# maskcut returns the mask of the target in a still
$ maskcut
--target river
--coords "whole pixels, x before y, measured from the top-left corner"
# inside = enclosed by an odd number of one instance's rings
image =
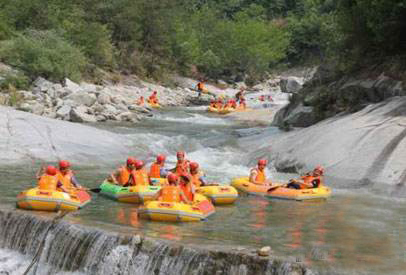
[[[254,196],[241,196],[235,205],[216,207],[216,213],[204,222],[179,224],[152,222],[139,219],[137,215],[138,206],[116,202],[95,194],[91,203],[81,210],[67,218],[70,222],[122,231],[140,232],[147,236],[188,243],[213,245],[259,247],[270,245],[275,254],[292,258],[296,261],[310,265],[312,269],[327,274],[403,274],[406,269],[406,217],[403,212],[406,207],[406,200],[379,196],[360,189],[340,189],[332,183],[333,196],[326,201],[304,202],[269,200]],[[246,142],[241,143],[240,139],[266,131],[276,133],[278,129],[271,127],[249,127],[244,124],[205,114],[199,107],[189,109],[169,109],[135,126],[129,125],[103,124],[94,126],[123,134],[138,143],[129,154],[150,162],[158,153],[167,154],[167,167],[174,167],[176,150],[186,150],[187,158],[198,162],[206,172],[209,180],[228,184],[232,178],[247,175],[250,163],[254,161],[247,158],[248,153],[256,147],[255,141],[248,147]],[[0,167],[1,205],[10,209],[15,203],[15,198],[19,191],[32,186],[34,173],[40,164],[35,163],[28,167]],[[83,185],[96,188],[110,172],[121,164],[112,162],[110,166],[99,166],[95,164],[75,168],[79,180]],[[9,270],[19,270],[11,266],[24,262],[23,256],[9,250],[0,250],[0,272],[5,264]],[[284,180],[298,175],[278,173],[270,167],[267,172],[269,176],[278,180]]]

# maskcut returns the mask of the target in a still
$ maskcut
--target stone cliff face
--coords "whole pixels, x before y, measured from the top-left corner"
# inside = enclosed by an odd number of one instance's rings
[[[302,265],[273,257],[260,257],[245,248],[241,250],[200,246],[195,246],[150,239],[137,235],[109,232],[93,228],[61,222],[56,223],[49,218],[45,218],[38,215],[24,213],[20,211],[8,211],[0,210],[0,249],[8,249],[23,255],[27,259],[25,265],[20,263],[13,266],[0,266],[0,273],[23,273],[42,243],[43,248],[38,263],[32,267],[40,274],[56,274],[61,271],[79,272],[83,274],[163,274],[171,275],[192,274],[239,274],[243,275],[256,274],[281,274],[288,275],[315,274]]]
[[[373,104],[355,113],[338,115],[320,122],[309,127],[300,129],[270,137],[265,133],[261,137],[255,136],[256,140],[263,140],[265,145],[251,154],[249,158],[253,161],[259,157],[265,157],[272,161],[276,169],[283,171],[293,171],[304,172],[311,169],[317,165],[322,165],[326,168],[327,184],[339,187],[365,187],[389,194],[401,196],[406,196],[405,186],[406,182],[406,97],[393,97],[383,102]]]

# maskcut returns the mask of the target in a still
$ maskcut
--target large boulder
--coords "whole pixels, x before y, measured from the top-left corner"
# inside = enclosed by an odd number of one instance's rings
[[[36,101],[26,101],[20,105],[18,109],[22,111],[29,112],[38,115],[42,115],[44,112],[45,107],[40,103]]]
[[[111,103],[111,99],[110,96],[104,93],[101,93],[97,98],[98,103],[103,105],[105,104],[109,104]]]
[[[327,119],[309,127],[273,136],[266,132],[262,135],[255,136],[255,144],[260,144],[262,139],[264,146],[260,147],[249,156],[252,162],[259,158],[264,157],[272,160],[276,170],[305,172],[319,165],[324,165],[326,172],[326,183],[333,186],[354,188],[363,186],[379,192],[406,196],[406,97],[394,97],[389,100],[368,106],[360,111],[352,114],[340,115]]]
[[[67,78],[65,78],[64,83],[65,88],[72,92],[72,93],[76,93],[77,92],[82,91],[82,90],[81,86]]]
[[[287,93],[297,93],[302,87],[302,81],[300,78],[294,77],[284,77],[286,78],[281,78],[280,83],[280,87],[282,92]]]
[[[70,118],[70,113],[72,109],[71,106],[67,105],[62,105],[61,107],[57,109],[56,116],[56,117],[60,118],[64,120],[69,120]]]
[[[71,100],[77,104],[78,106],[80,105],[84,105],[89,107],[93,105],[96,101],[97,99],[95,95],[90,93],[83,92],[79,91],[81,92],[77,92],[73,93],[66,97],[66,99]]]
[[[95,122],[97,121],[96,117],[87,113],[88,112],[88,108],[87,107],[82,105],[83,106],[80,106],[72,108],[69,114],[70,116],[70,121],[75,122]]]

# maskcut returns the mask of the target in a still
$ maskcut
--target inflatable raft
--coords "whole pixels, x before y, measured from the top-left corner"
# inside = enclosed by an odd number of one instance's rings
[[[248,177],[243,177],[232,180],[231,185],[240,191],[250,194],[266,196],[268,198],[273,199],[277,198],[278,199],[302,200],[323,199],[328,198],[331,194],[331,189],[323,185],[319,187],[315,188],[298,189],[288,188],[285,187],[285,184],[275,184],[269,188],[269,186],[257,185],[250,182]],[[271,188],[277,186],[277,188]]]
[[[74,191],[70,194],[64,192],[54,191],[41,190],[37,187],[21,192],[17,197],[17,207],[30,210],[53,211],[65,210],[68,211],[74,211],[79,209],[83,207],[91,201],[91,197],[86,191],[80,190]]]
[[[161,108],[161,105],[158,103],[150,103],[150,102],[148,99],[147,102],[151,108]]]
[[[207,110],[209,111],[207,112],[211,112],[221,114],[227,114],[236,110],[237,109],[231,108],[219,109],[214,107],[210,107],[210,105]]]
[[[213,204],[231,204],[235,202],[238,197],[238,193],[236,189],[234,187],[230,186],[223,186],[219,185],[221,186],[203,186],[196,189],[196,192],[201,194],[205,196],[211,200]]]
[[[113,199],[121,202],[132,203],[142,203],[146,201],[151,200],[154,195],[160,190],[161,186],[132,186],[126,187],[120,186],[106,181],[101,184],[100,189],[100,194]]]
[[[187,204],[183,203],[177,203],[157,201],[150,201],[145,203],[145,206],[139,209],[139,215],[143,218],[149,219],[155,221],[184,222],[195,221],[203,220],[215,212],[215,208],[212,204],[207,198],[200,194],[195,194],[194,200],[192,205]]]

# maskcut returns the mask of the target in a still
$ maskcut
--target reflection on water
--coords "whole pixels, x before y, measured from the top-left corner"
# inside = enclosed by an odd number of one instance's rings
[[[268,200],[264,198],[252,196],[243,196],[232,206],[216,207],[216,213],[205,222],[179,224],[152,222],[139,219],[137,211],[139,206],[115,202],[93,193],[93,201],[83,209],[67,218],[72,222],[121,231],[123,228],[132,233],[141,233],[148,236],[189,243],[221,244],[258,247],[267,245],[271,246],[276,255],[284,255],[313,266],[327,274],[334,272],[358,272],[370,274],[405,274],[406,266],[406,219],[404,212],[406,200],[384,198],[354,190],[334,190],[332,198],[326,201],[298,202],[279,200]],[[167,152],[175,153],[177,144],[186,139],[193,151],[187,155],[201,163],[210,179],[227,183],[232,177],[246,174],[249,169],[241,156],[244,148],[233,147],[236,137],[234,133],[235,127],[212,126],[223,142],[215,141],[206,124],[194,128],[190,125],[181,127],[186,138],[179,140],[168,138],[175,135],[174,131],[168,134],[164,143],[155,142],[146,136],[145,141],[152,142],[157,152],[168,146],[174,146]],[[0,167],[0,197],[3,204],[14,205],[16,196],[19,192],[32,186],[32,179],[39,164],[34,164],[33,167]],[[97,187],[105,177],[117,164],[112,164],[111,167],[102,167],[97,171],[82,167],[77,167],[77,175],[81,183],[89,187]],[[148,129],[148,123],[136,130],[138,135],[149,131],[157,137],[166,133],[166,125],[155,121],[151,121],[152,128]],[[287,179],[287,175],[272,173],[271,175],[279,179]],[[129,134],[135,131],[130,129],[121,130]],[[169,157],[170,163],[175,158]],[[134,148],[135,153],[140,149]]]

